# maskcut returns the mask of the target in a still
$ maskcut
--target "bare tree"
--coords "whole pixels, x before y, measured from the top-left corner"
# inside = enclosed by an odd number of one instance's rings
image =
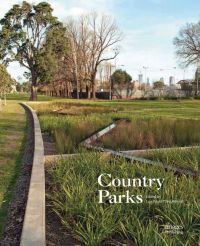
[[[122,34],[119,30],[118,26],[116,24],[115,20],[109,16],[104,15],[100,16],[99,16],[95,13],[93,13],[87,16],[87,17],[89,21],[89,28],[91,31],[91,38],[90,45],[91,43],[90,52],[90,59],[91,63],[90,72],[91,82],[92,92],[92,96],[93,100],[95,98],[96,86],[96,75],[98,67],[102,62],[111,60],[115,58],[119,53],[119,49],[112,49],[122,38]]]
[[[81,16],[78,20],[76,19],[69,19],[66,24],[66,28],[69,36],[70,36],[71,48],[71,59],[74,66],[74,71],[76,83],[77,91],[79,86],[81,89],[84,84],[88,93],[88,97],[90,97],[90,90],[92,93],[92,98],[95,99],[96,87],[96,78],[98,67],[102,62],[111,60],[115,58],[119,53],[119,49],[112,49],[122,38],[122,34],[119,30],[113,18],[104,15],[98,16],[95,12],[90,14]]]
[[[187,66],[199,62],[200,58],[200,23],[199,21],[196,25],[195,23],[186,24],[186,26],[180,30],[178,36],[174,38],[174,42],[173,42],[176,48],[176,53],[179,58],[181,58],[182,62],[182,65]]]
[[[84,77],[86,77],[86,73],[87,55],[87,44],[86,46],[87,41],[87,37],[88,35],[85,26],[88,26],[85,22],[85,18],[83,17],[78,18],[80,19],[68,18],[66,24],[67,35],[69,38],[70,44],[69,51],[67,55],[68,65],[73,67],[72,71],[72,76],[75,83],[75,86],[77,94],[76,97],[79,98],[79,89],[82,90],[82,82]]]

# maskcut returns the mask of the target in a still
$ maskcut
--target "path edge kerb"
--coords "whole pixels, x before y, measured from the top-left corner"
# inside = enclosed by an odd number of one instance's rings
[[[45,182],[44,159],[44,149],[42,135],[39,120],[37,116],[36,111],[29,106],[25,103],[21,103],[22,106],[29,111],[31,115],[33,120],[34,134],[34,147],[33,162],[30,182],[25,214],[23,225],[22,233],[20,242],[20,246],[46,246],[45,223]]]

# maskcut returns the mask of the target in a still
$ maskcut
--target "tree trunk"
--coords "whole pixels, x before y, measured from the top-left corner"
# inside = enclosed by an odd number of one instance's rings
[[[96,86],[94,82],[92,84],[92,99],[96,99]]]
[[[96,99],[96,83],[95,78],[96,80],[96,74],[97,70],[95,68],[95,71],[92,75],[91,79],[92,91],[92,99]]]
[[[82,98],[83,96],[82,88],[80,88],[80,93],[79,97]]]
[[[37,101],[37,86],[36,85],[32,85],[31,88],[31,94],[29,100],[32,101]]]
[[[4,103],[5,107],[7,104],[6,97],[6,93],[4,93]]]
[[[35,72],[34,69],[31,69],[31,76],[32,80],[31,83],[32,81],[31,86],[31,94],[29,100],[32,101],[37,101],[37,77]]]
[[[79,99],[79,94],[78,85],[77,85],[76,98]]]
[[[91,97],[90,89],[88,85],[86,85],[86,90],[87,98],[90,99]]]
[[[70,98],[70,85],[68,81],[67,84],[67,98]]]

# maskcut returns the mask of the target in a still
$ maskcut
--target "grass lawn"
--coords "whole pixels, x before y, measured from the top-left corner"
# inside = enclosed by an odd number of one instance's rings
[[[26,128],[26,118],[24,110],[16,101],[8,101],[7,106],[3,106],[0,112],[0,236],[1,236],[6,219],[8,208],[9,203],[12,198],[12,194],[15,184],[15,183],[20,171],[22,154],[24,145]]]
[[[162,116],[166,117],[196,119],[200,119],[200,100],[162,100],[158,101],[144,100],[111,100],[113,101],[105,100],[87,100],[65,99],[59,99],[53,98],[53,105],[58,108],[66,107],[68,103],[69,104],[80,104],[86,106],[101,106],[113,107],[121,112],[121,115],[133,117],[140,117],[138,118],[147,117]],[[47,111],[52,108],[47,107]]]
[[[7,94],[7,99],[10,100],[28,101],[30,97],[30,94],[26,93],[14,93],[10,94]],[[43,95],[39,94],[38,95],[38,101],[51,101],[56,99],[56,98]]]

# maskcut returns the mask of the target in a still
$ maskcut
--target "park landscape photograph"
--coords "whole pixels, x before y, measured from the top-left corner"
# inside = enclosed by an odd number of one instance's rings
[[[109,245],[124,246],[200,246],[200,184],[199,180],[200,150],[200,4],[197,0],[187,1],[141,0],[115,0],[29,1],[3,0],[0,5],[0,245],[5,246],[69,246],[105,246]]]

